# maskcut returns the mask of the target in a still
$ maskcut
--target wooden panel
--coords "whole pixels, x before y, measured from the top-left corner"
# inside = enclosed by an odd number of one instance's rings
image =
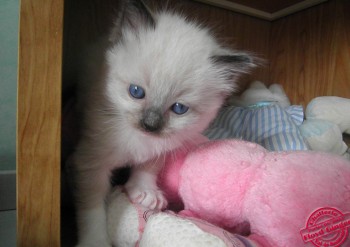
[[[328,2],[293,15],[276,21],[272,23],[271,37],[270,68],[271,77],[269,82],[281,83],[285,88],[288,95],[291,99],[293,103],[306,105],[311,99],[318,96],[331,95],[350,98],[350,8],[350,1],[344,0],[333,0]]]
[[[61,69],[63,0],[22,0],[20,10],[19,59],[18,83],[17,136],[17,246],[39,247],[60,246],[60,145],[61,101]]]

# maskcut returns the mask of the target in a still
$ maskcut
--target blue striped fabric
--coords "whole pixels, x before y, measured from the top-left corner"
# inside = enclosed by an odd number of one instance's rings
[[[203,133],[210,139],[227,139],[232,138],[241,139],[257,143],[269,150],[274,151],[297,150],[308,150],[308,146],[300,133],[298,126],[302,124],[304,115],[302,106],[292,106],[285,108],[273,103],[269,105],[250,107],[237,107],[231,106],[222,109],[209,128]]]

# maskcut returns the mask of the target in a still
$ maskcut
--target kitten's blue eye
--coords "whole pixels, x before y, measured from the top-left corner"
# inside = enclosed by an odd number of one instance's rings
[[[189,108],[189,107],[180,103],[177,102],[171,106],[171,110],[175,113],[179,115],[181,115],[187,112]]]
[[[141,99],[145,97],[145,91],[142,87],[132,84],[129,87],[129,92],[131,96],[137,99]]]

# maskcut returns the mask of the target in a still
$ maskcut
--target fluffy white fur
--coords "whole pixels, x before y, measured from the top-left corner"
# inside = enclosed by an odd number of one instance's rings
[[[163,155],[175,149],[186,147],[186,143],[196,142],[196,138],[208,125],[215,116],[226,96],[234,90],[236,77],[255,65],[252,58],[246,54],[226,49],[220,46],[207,29],[188,21],[176,14],[163,12],[152,14],[138,1],[125,1],[123,12],[117,20],[109,40],[102,41],[98,49],[91,50],[80,88],[80,105],[83,109],[82,137],[72,160],[75,172],[76,202],[78,213],[79,246],[110,246],[106,228],[105,199],[110,189],[110,178],[111,170],[122,167],[128,164],[134,167],[131,177],[126,186],[128,193],[132,200],[151,208],[162,208],[166,206],[166,200],[156,186],[156,175],[163,162]],[[146,131],[140,123],[149,109],[154,109],[162,115],[162,126],[156,131]],[[141,99],[131,97],[128,90],[131,83],[142,87],[145,91],[145,97]],[[184,115],[178,115],[171,111],[171,107],[176,101],[190,107]]]

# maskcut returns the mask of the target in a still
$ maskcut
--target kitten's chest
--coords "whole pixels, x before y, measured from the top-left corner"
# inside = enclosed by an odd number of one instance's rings
[[[112,168],[115,168],[127,166],[134,166],[141,165],[152,159],[159,157],[163,152],[161,145],[153,143],[142,138],[137,138],[133,141],[130,137],[129,140],[117,139],[113,141],[116,142],[111,145],[111,143],[107,144],[109,151],[109,155],[111,159]]]

